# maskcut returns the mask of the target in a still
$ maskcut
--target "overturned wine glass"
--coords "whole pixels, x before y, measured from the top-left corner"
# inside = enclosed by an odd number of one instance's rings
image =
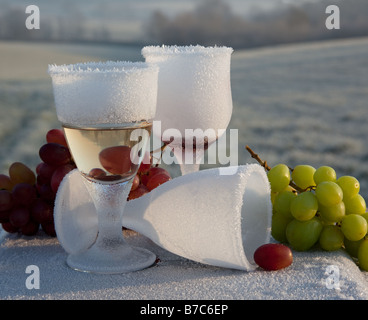
[[[270,187],[264,168],[257,164],[250,164],[234,167],[222,167],[203,170],[175,178],[156,188],[142,197],[127,202],[122,222],[123,226],[131,229],[150,239],[159,246],[175,254],[194,261],[215,266],[251,271],[256,268],[253,258],[254,251],[263,244],[269,242],[271,225],[271,212]],[[60,186],[56,197],[54,214],[57,237],[65,250],[71,255],[85,252],[96,240],[98,230],[97,215],[91,198],[78,172],[73,171],[65,177]]]

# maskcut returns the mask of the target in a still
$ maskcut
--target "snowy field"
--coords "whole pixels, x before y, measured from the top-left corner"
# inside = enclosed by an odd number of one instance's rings
[[[361,193],[366,198],[368,194],[368,151],[366,143],[368,135],[368,38],[335,41],[235,51],[232,57],[232,87],[234,110],[229,129],[238,129],[239,141],[239,164],[254,161],[244,149],[247,144],[272,166],[281,162],[294,166],[298,164],[309,164],[314,166],[327,165],[333,166],[339,175],[351,174],[361,179]],[[58,64],[105,60],[142,60],[139,47],[53,44],[36,43],[0,42],[0,173],[6,173],[11,162],[21,161],[34,168],[39,162],[38,149],[45,141],[45,134],[50,128],[59,127],[54,108],[51,81],[47,73],[47,64],[52,63]],[[170,170],[174,175],[179,173],[178,166],[173,166]]]

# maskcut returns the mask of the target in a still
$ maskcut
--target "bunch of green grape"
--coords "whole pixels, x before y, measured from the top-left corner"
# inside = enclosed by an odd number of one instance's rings
[[[299,165],[292,169],[284,164],[279,164],[268,170],[268,177],[270,181],[273,207],[272,224],[272,237],[279,242],[287,243],[294,249],[298,251],[306,251],[318,244],[323,250],[332,251],[344,248],[357,262],[362,270],[368,271],[368,214],[365,200],[360,193],[360,183],[355,177],[346,175],[338,178],[334,169],[328,166],[322,166],[316,169],[309,165]]]

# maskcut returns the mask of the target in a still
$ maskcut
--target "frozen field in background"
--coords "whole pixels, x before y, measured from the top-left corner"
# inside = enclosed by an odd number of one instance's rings
[[[232,58],[232,87],[234,110],[229,129],[238,129],[239,137],[239,163],[255,162],[243,148],[247,144],[272,166],[281,162],[294,166],[298,164],[309,164],[314,166],[327,165],[333,166],[339,175],[351,174],[360,179],[362,185],[361,192],[364,197],[368,197],[368,150],[366,141],[368,136],[368,38],[343,41],[335,41],[241,51],[235,51]],[[16,161],[22,161],[34,169],[39,162],[38,149],[45,141],[45,132],[54,127],[59,127],[54,108],[51,81],[46,72],[48,63],[73,63],[92,60],[142,60],[139,47],[50,44],[14,43],[0,42],[0,173],[7,173],[9,164]],[[174,175],[179,173],[176,165],[170,169]]]

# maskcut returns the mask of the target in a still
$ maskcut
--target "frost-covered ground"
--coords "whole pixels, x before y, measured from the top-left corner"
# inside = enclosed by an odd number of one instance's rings
[[[339,175],[351,174],[359,178],[362,184],[361,191],[364,197],[368,197],[368,151],[366,144],[368,133],[368,38],[351,40],[326,42],[239,51],[234,52],[232,59],[232,87],[234,107],[233,115],[229,128],[238,129],[239,139],[239,163],[254,162],[243,148],[247,143],[271,165],[282,162],[292,166],[303,163],[315,166],[330,165],[334,167]],[[43,44],[0,42],[0,172],[5,174],[10,163],[16,161],[22,161],[34,168],[39,161],[38,150],[43,143],[46,130],[59,126],[53,107],[53,99],[51,82],[46,72],[48,63],[71,63],[92,60],[142,60],[139,47]],[[177,167],[173,167],[174,174],[178,172]]]
[[[155,266],[139,271],[126,274],[103,275],[90,273],[77,272],[68,267],[65,262],[67,254],[55,238],[47,238],[40,236],[29,238],[6,233],[0,229],[0,267],[2,271],[0,275],[0,299],[6,300],[140,300],[144,306],[144,300],[265,300],[368,300],[368,292],[366,272],[362,272],[343,250],[328,252],[323,251],[293,252],[293,262],[291,266],[282,270],[267,272],[259,268],[254,273],[210,266],[194,262],[173,254],[155,245],[147,238],[128,231],[125,235],[128,243],[149,249],[161,259]],[[28,290],[25,283],[28,276],[25,272],[26,267],[36,264],[40,271],[39,290]],[[331,266],[335,271],[331,272]]]

